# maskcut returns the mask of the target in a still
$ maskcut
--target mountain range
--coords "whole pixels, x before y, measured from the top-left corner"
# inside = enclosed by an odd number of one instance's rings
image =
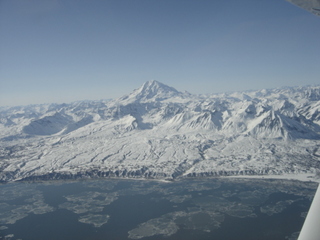
[[[211,176],[295,174],[308,173],[317,174],[320,164],[320,86],[291,87],[219,94],[197,95],[179,91],[169,86],[153,80],[147,82],[129,94],[113,100],[83,101],[66,104],[48,104],[12,107],[0,107],[0,181],[68,179],[106,177],[168,179]]]

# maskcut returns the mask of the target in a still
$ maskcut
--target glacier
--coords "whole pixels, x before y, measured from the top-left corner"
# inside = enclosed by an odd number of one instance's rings
[[[320,86],[289,87],[252,91],[199,95],[179,91],[152,79],[129,94],[113,100],[89,101],[82,101],[65,104],[49,104],[9,107],[0,107],[0,182],[28,180],[78,179],[105,177],[163,179],[171,180],[188,177],[273,175],[292,174],[312,174],[315,178],[319,175],[320,159]]]

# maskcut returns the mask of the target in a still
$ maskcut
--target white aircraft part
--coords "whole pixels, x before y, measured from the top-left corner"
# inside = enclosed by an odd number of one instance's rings
[[[298,6],[311,12],[316,15],[320,16],[320,0],[287,0],[287,1],[292,3]]]
[[[319,240],[320,238],[320,192],[319,187],[318,187],[312,203],[305,221],[299,236],[298,240]]]

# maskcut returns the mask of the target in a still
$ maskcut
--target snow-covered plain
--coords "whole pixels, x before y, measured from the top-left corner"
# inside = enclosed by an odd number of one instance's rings
[[[292,176],[309,175],[316,178],[320,167],[320,86],[287,88],[209,95],[195,95],[177,90],[156,81],[149,81],[131,93],[115,100],[105,101],[86,101],[67,104],[50,104],[0,108],[0,180],[5,182],[19,180],[71,179],[80,178],[109,177],[173,179],[182,177],[271,175]]]

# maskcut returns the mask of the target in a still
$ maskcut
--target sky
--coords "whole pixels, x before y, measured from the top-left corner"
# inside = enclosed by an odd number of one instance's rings
[[[320,84],[320,50],[319,46],[320,32],[320,18],[284,0],[219,0],[55,0],[0,0],[0,106],[7,106],[46,103],[66,103],[79,100],[94,100],[116,98],[129,93],[149,80],[156,80],[182,91],[198,94],[215,93],[295,86]]]

